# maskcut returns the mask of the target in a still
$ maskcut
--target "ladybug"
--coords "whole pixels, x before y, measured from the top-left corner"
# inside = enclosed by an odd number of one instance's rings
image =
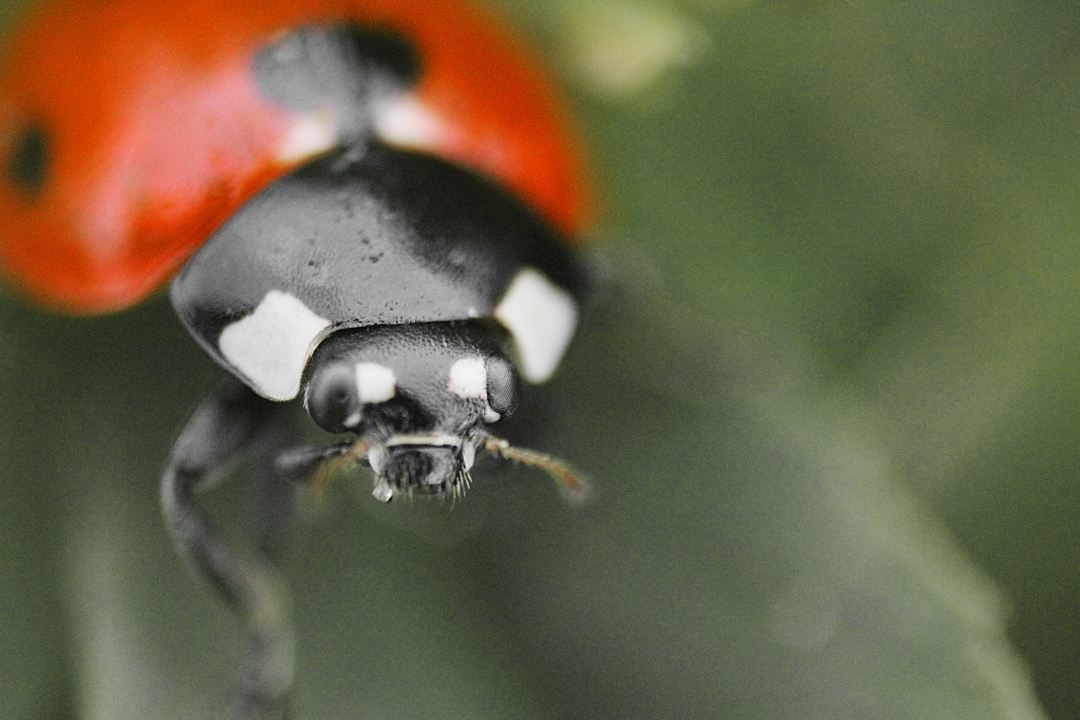
[[[318,427],[346,438],[329,446],[281,448],[271,465],[282,478],[309,479],[342,462],[360,463],[372,469],[375,497],[386,502],[402,494],[457,495],[468,484],[477,452],[533,465],[579,494],[586,487],[563,462],[496,437],[490,428],[516,410],[521,382],[542,383],[553,375],[574,333],[587,278],[576,252],[591,220],[592,202],[580,149],[554,87],[521,45],[487,14],[458,0],[192,0],[162,9],[150,0],[60,0],[37,8],[8,42],[0,70],[0,265],[11,283],[47,307],[74,314],[105,313],[134,305],[169,282],[171,303],[190,334],[235,380],[201,404],[175,444],[161,485],[164,516],[179,552],[237,607],[253,633],[236,705],[236,717],[279,717],[291,683],[291,637],[268,561],[237,553],[194,501],[197,490],[234,455],[274,432],[286,407],[300,403]]]

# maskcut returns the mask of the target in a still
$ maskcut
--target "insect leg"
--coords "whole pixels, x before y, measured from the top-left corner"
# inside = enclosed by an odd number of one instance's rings
[[[265,430],[278,412],[278,406],[237,384],[204,402],[193,415],[174,446],[161,486],[161,502],[166,523],[178,553],[215,586],[244,622],[248,636],[247,657],[234,704],[233,717],[239,720],[280,720],[287,716],[287,697],[292,684],[294,653],[292,628],[288,618],[284,588],[272,566],[261,557],[252,557],[233,548],[195,502],[195,492],[211,482],[224,465]]]
[[[257,549],[267,559],[276,565],[280,562],[291,531],[297,508],[299,488],[290,475],[282,471],[276,460],[283,447],[287,447],[296,437],[298,430],[290,414],[283,412],[260,435],[250,463],[252,478],[251,486],[253,497],[251,516]]]

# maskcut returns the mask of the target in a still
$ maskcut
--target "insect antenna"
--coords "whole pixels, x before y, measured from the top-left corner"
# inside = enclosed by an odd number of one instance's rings
[[[587,500],[591,492],[590,485],[564,462],[550,455],[533,450],[513,446],[506,440],[486,434],[482,436],[483,448],[490,454],[499,458],[538,469],[546,473],[558,483],[560,487],[571,500],[578,502]]]

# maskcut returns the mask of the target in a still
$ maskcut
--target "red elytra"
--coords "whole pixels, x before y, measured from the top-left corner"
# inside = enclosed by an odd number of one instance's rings
[[[28,195],[7,174],[0,177],[0,266],[16,284],[47,306],[74,313],[99,313],[128,307],[160,287],[223,220],[262,187],[302,162],[301,157],[285,160],[275,151],[302,120],[261,97],[253,78],[252,55],[271,38],[302,24],[351,20],[398,32],[413,43],[423,66],[420,79],[410,96],[412,110],[436,131],[402,136],[396,143],[429,152],[487,173],[521,196],[572,239],[590,222],[591,204],[581,156],[556,91],[525,50],[484,12],[455,0],[247,0],[190,0],[165,7],[149,0],[63,0],[37,9],[8,45],[0,79],[0,168],[9,167],[17,137],[29,126],[43,128],[48,140],[48,164],[40,190]]]

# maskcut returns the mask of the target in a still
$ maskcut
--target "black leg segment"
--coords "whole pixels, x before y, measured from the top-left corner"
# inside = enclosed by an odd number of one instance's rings
[[[280,412],[280,405],[261,398],[238,384],[204,402],[195,412],[176,443],[162,481],[161,498],[165,520],[178,553],[215,586],[244,622],[248,636],[246,659],[232,714],[236,720],[281,720],[287,716],[287,699],[292,683],[294,646],[284,587],[270,562],[233,548],[195,502],[195,492],[212,481],[223,466],[267,430]]]

